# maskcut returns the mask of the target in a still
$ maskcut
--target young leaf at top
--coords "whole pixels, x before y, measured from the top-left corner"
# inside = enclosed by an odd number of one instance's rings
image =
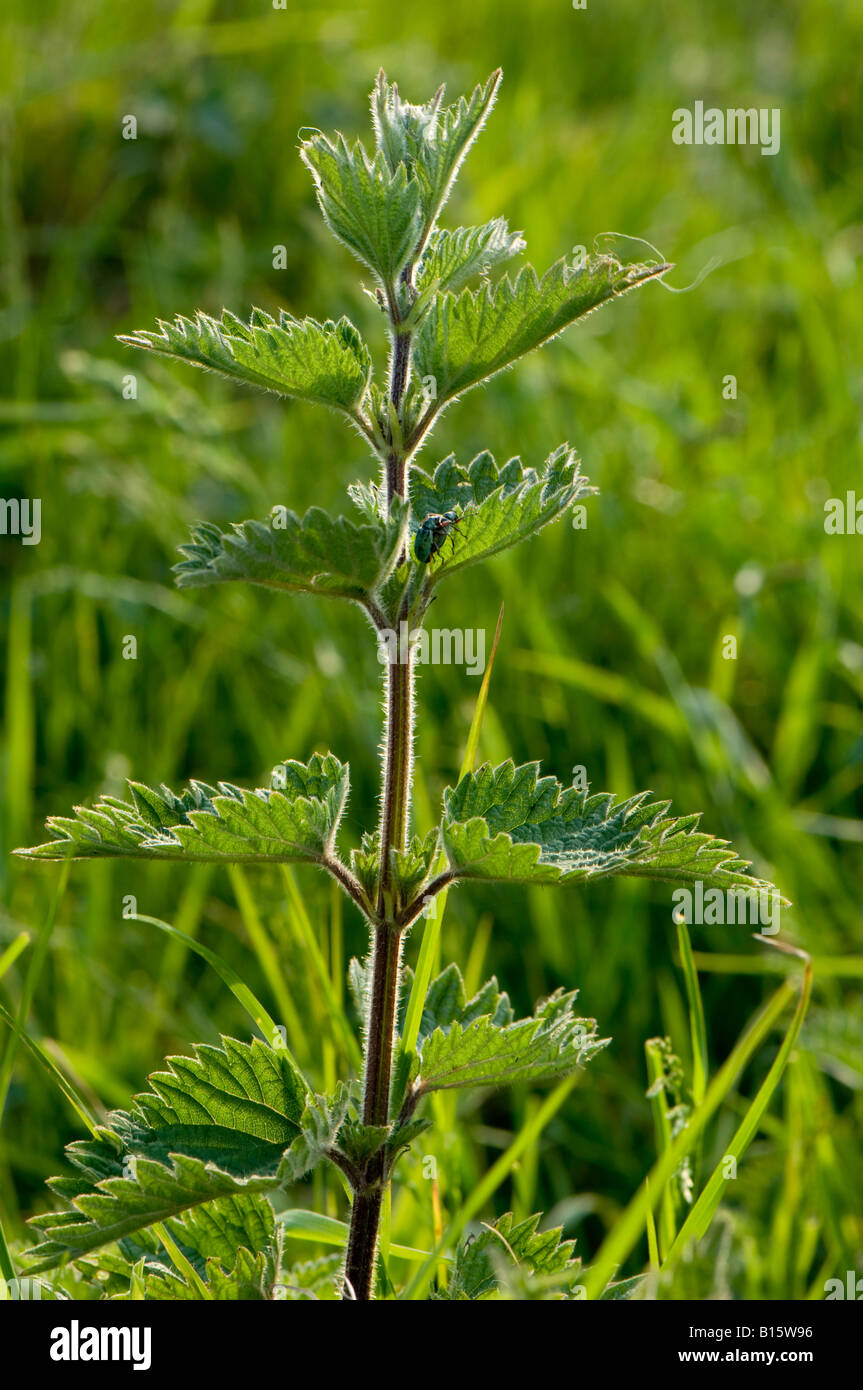
[[[372,94],[372,115],[379,151],[393,172],[403,165],[420,190],[422,230],[414,251],[420,252],[439,215],[470,147],[480,132],[495,101],[502,74],[498,68],[483,85],[477,85],[469,98],[462,97],[446,108],[442,104],[445,88],[441,87],[429,102],[419,106],[403,101],[396,84],[389,84],[382,70]]]
[[[234,525],[233,534],[207,522],[194,528],[191,541],[179,548],[185,559],[174,567],[178,587],[197,587],[224,581],[242,580],[277,589],[347,599],[363,604],[384,584],[401,556],[407,525],[406,510],[396,498],[387,518],[359,526],[345,517],[334,518],[316,506],[308,510],[302,518],[281,508],[268,522],[248,521]]]
[[[469,1022],[455,1020],[446,1028],[435,1028],[421,1045],[413,1070],[418,1073],[411,1085],[414,1100],[434,1090],[487,1086],[498,1086],[552,1079],[565,1075],[589,1060],[611,1040],[598,1038],[595,1020],[580,1018],[572,1012],[578,992],[558,990],[539,1006],[534,1017],[502,1024],[491,1012],[481,1012]]]
[[[256,1039],[250,1044],[223,1037],[221,1047],[198,1045],[194,1057],[168,1057],[168,1070],[150,1075],[150,1090],[136,1097],[129,1112],[114,1111],[91,1139],[73,1142],[65,1151],[77,1175],[49,1180],[51,1187],[70,1202],[71,1210],[34,1217],[31,1224],[45,1234],[43,1240],[28,1253],[28,1270],[45,1270],[69,1255],[74,1258],[196,1206],[239,1193],[263,1192],[295,1179],[297,1164],[291,1161],[290,1145],[301,1139],[309,1094],[305,1083],[284,1051],[273,1049]]]
[[[410,490],[413,516],[418,525],[429,514],[458,511],[459,523],[429,567],[427,584],[433,588],[443,577],[492,556],[523,541],[566,512],[577,499],[591,495],[597,491],[579,471],[579,461],[568,445],[562,445],[549,457],[543,470],[525,469],[516,457],[499,468],[490,452],[482,452],[467,468],[457,465],[452,455],[441,462],[432,476],[417,468],[411,471]]]
[[[322,324],[310,318],[298,321],[282,310],[278,321],[259,309],[253,311],[248,325],[225,309],[220,320],[199,311],[192,321],[179,315],[170,323],[158,319],[159,331],[139,331],[119,338],[123,343],[191,364],[273,392],[330,407],[354,417],[371,378],[371,357],[355,326],[345,317]]]
[[[532,266],[524,266],[513,282],[506,276],[494,286],[486,285],[475,291],[466,288],[457,295],[448,291],[434,298],[417,331],[413,346],[413,370],[419,379],[433,378],[436,394],[410,438],[415,447],[437,413],[451,400],[502,370],[605,303],[660,276],[671,267],[664,263],[625,265],[610,255],[585,258],[584,263],[569,265],[561,258],[540,280]]]
[[[646,791],[619,803],[610,794],[595,794],[562,785],[552,776],[540,777],[537,761],[516,767],[510,759],[493,770],[489,763],[462,778],[457,787],[445,790],[442,844],[456,878],[483,878],[512,881],[562,883],[619,875],[689,882],[699,879],[714,887],[776,892],[772,885],[745,874],[746,864],[726,842],[697,830],[698,814],[678,818],[667,814],[670,802],[650,802]]]
[[[380,151],[371,159],[359,140],[350,147],[340,134],[333,143],[322,132],[315,132],[301,145],[300,156],[313,174],[319,203],[328,227],[386,286],[392,286],[418,245],[422,218],[419,185],[408,174],[403,164],[390,165]]]
[[[288,760],[273,770],[278,789],[245,790],[221,781],[216,788],[193,780],[179,796],[163,785],[158,791],[130,781],[131,803],[107,795],[93,808],[75,807],[75,818],[50,817],[46,826],[59,837],[31,849],[15,851],[26,857],[49,860],[112,857],[239,863],[323,862],[330,854],[349,790],[349,768],[331,755],[316,755],[306,764]]]

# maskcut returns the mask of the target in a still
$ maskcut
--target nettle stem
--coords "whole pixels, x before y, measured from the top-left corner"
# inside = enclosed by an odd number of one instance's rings
[[[407,841],[414,718],[412,652],[386,666],[386,721],[380,835],[380,868],[377,904],[378,925],[373,929],[372,974],[366,1031],[363,1121],[366,1125],[388,1125],[403,926],[398,923],[390,851],[404,849]],[[367,1164],[359,1185],[355,1186],[345,1269],[344,1299],[370,1300],[381,1210],[387,1179],[385,1150],[381,1149]],[[390,399],[397,413],[400,409],[408,379],[410,363],[410,334],[399,332],[395,321],[390,377]],[[405,497],[407,464],[404,450],[392,446],[387,457],[388,505],[396,495]],[[395,626],[408,616],[403,604]]]
[[[381,864],[378,909],[379,925],[374,928],[371,984],[366,1039],[363,1123],[380,1126],[388,1124],[403,929],[397,924],[389,850],[404,848],[407,834],[413,719],[412,676],[410,661],[390,663],[387,669],[387,718],[381,836]],[[346,1283],[344,1297],[365,1301],[371,1298],[374,1262],[382,1200],[386,1183],[383,1149],[370,1160],[363,1175],[362,1184],[355,1190],[345,1271]]]

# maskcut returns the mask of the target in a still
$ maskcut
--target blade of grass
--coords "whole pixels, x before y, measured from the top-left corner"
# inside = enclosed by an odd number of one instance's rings
[[[708,1087],[703,1101],[693,1112],[685,1129],[680,1132],[649,1171],[649,1189],[642,1185],[604,1241],[593,1264],[585,1273],[586,1296],[590,1299],[598,1298],[637,1242],[644,1228],[647,1205],[655,1206],[666,1183],[684,1158],[692,1149],[711,1118],[732,1088],[738,1076],[796,993],[796,986],[786,981],[770,998],[746,1028]]]
[[[668,1150],[672,1141],[671,1127],[666,1108],[664,1089],[658,1088],[650,1097],[651,1109],[653,1114],[657,1148],[657,1153],[661,1156]],[[676,1217],[674,1200],[670,1180],[663,1185],[660,1206],[660,1222],[662,1256],[671,1248],[676,1234]],[[645,1049],[649,1086],[649,1092],[664,1074],[662,1055],[655,1039],[645,1041]],[[653,1214],[651,1206],[648,1210],[648,1226],[653,1226]]]
[[[338,1034],[350,1065],[359,1073],[362,1063],[360,1049],[342,1003],[335,990],[329,972],[293,874],[288,866],[281,866],[292,912],[292,918],[298,937],[308,957],[315,977],[320,987],[333,1028]]]
[[[44,1050],[19,1025],[17,1021],[4,1006],[0,1003],[0,1017],[7,1025],[56,1084],[90,1131],[95,1136],[98,1122],[91,1112],[86,1102],[70,1081]]]
[[[46,958],[57,913],[68,883],[71,861],[67,859],[62,868],[49,904],[48,911],[38,934],[33,952],[30,958],[18,1006],[16,1023],[7,1043],[0,1068],[0,1122],[3,1114],[13,1067],[18,1037],[24,1037],[23,1026],[26,1022],[37,983]]]
[[[685,982],[689,1013],[692,1061],[692,1095],[695,1106],[699,1105],[704,1098],[709,1070],[706,1025],[703,1003],[697,972],[694,965],[690,934],[686,922],[680,919],[676,924],[681,963]],[[699,1137],[692,1154],[692,1170],[693,1182],[697,1185],[700,1178],[702,1155],[702,1141]]]
[[[645,1179],[645,1185],[648,1197],[648,1202],[645,1219],[647,1241],[650,1267],[652,1271],[658,1271],[661,1265],[657,1233],[652,1204],[649,1199],[649,1179]]]
[[[13,1281],[16,1277],[14,1266],[8,1247],[2,1222],[0,1220],[0,1275],[7,1283]]]
[[[484,913],[477,924],[472,936],[468,958],[464,973],[466,997],[470,999],[479,989],[482,983],[483,968],[495,918],[491,913]]]
[[[243,870],[239,865],[231,865],[228,871],[237,903],[253,949],[279,1008],[293,1055],[309,1062],[311,1054],[306,1031],[303,1027],[292,998],[286,986],[275,948],[261,921],[254,898]]]
[[[32,592],[27,579],[13,584],[9,598],[5,700],[6,757],[5,780],[6,793],[3,819],[7,850],[21,843],[31,823],[34,774],[35,724],[32,667]],[[11,866],[16,862],[4,854],[0,874],[4,889]]]
[[[0,979],[7,972],[30,941],[30,934],[23,930],[10,944],[0,956]]]
[[[154,1232],[162,1243],[177,1271],[182,1274],[189,1286],[197,1291],[200,1298],[204,1301],[212,1301],[210,1293],[205,1284],[187,1258],[180,1250],[170,1235],[164,1223],[154,1223]]]
[[[700,971],[711,971],[716,973],[745,974],[755,975],[781,973],[788,970],[787,962],[783,962],[782,958],[771,954],[746,955],[694,952],[693,957],[694,966]],[[845,957],[812,955],[811,960],[814,979],[843,978],[863,979],[863,956],[849,956]]]
[[[680,920],[677,924],[677,934],[689,1008],[693,1066],[692,1091],[695,1106],[699,1105],[705,1096],[709,1066],[704,1008],[687,925]]]
[[[702,1238],[707,1230],[720,1202],[725,1182],[725,1161],[729,1156],[739,1161],[757,1131],[762,1117],[782,1077],[797,1039],[810,1002],[812,983],[812,964],[807,962],[796,1009],[782,1045],[765,1080],[748,1108],[732,1140],[681,1228],[666,1258],[663,1268],[672,1268],[689,1244]]]
[[[251,990],[227,962],[217,953],[160,919],[142,914],[131,914],[130,920],[151,924],[201,957],[214,969],[236,998],[270,1046],[276,1046],[275,1039],[280,1037],[276,1023]],[[281,1048],[286,1051],[296,1071],[301,1071],[289,1049]]]

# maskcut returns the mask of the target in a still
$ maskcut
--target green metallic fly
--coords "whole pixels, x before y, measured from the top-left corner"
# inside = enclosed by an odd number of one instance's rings
[[[414,541],[414,552],[417,560],[423,564],[428,564],[444,545],[446,539],[461,520],[457,513],[450,511],[442,514],[431,514],[425,517],[416,534]],[[451,538],[454,544],[454,534]]]

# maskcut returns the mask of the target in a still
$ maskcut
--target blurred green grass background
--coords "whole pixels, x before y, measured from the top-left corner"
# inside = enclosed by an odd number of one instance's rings
[[[4,677],[1,952],[25,930],[33,940],[0,981],[0,1000],[15,1010],[57,873],[8,859],[11,847],[37,842],[42,818],[136,779],[180,785],[188,776],[257,785],[276,761],[330,748],[353,768],[347,839],[374,822],[381,691],[374,645],[359,613],[231,586],[187,597],[172,588],[170,569],[191,522],[264,516],[274,503],[348,510],[345,485],[371,473],[362,443],[336,419],[133,354],[113,337],[178,312],[287,308],[296,315],[350,315],[384,354],[379,314],[361,289],[358,264],[326,234],[296,148],[303,125],[367,136],[367,95],[379,65],[417,102],[446,80],[451,98],[503,65],[502,96],[443,216],[449,226],[507,214],[538,269],[609,230],[646,238],[678,265],[668,282],[687,287],[715,256],[722,263],[688,295],[650,288],[615,305],[447,412],[420,460],[427,467],[453,450],[465,462],[482,448],[535,465],[567,438],[600,488],[584,532],[560,526],[441,593],[435,623],[493,630],[501,600],[506,613],[480,749],[483,759],[538,759],[566,783],[582,764],[595,791],[651,788],[732,841],[795,902],[782,930],[816,956],[814,1004],[795,1063],[727,1197],[703,1261],[680,1273],[680,1291],[800,1298],[863,1262],[861,1087],[863,683],[863,539],[824,534],[824,501],[861,485],[863,156],[859,68],[863,14],[853,3],[768,3],[547,3],[401,4],[273,9],[267,0],[190,0],[139,7],[9,0],[0,57],[0,480],[3,495],[42,498],[42,543],[0,540]],[[589,1256],[642,1179],[655,1153],[643,1042],[668,1033],[688,1065],[688,1024],[667,888],[621,882],[578,892],[460,890],[449,897],[443,955],[496,973],[521,1010],[558,985],[581,987],[581,1005],[614,1040],[497,1198],[497,1210],[550,1210]],[[247,1026],[234,1000],[203,963],[122,916],[124,898],[210,942],[274,1005],[228,875],[202,868],[74,865],[29,1015],[29,1028],[100,1105],[123,1105],[166,1054]],[[41,1072],[18,1058],[0,1139],[0,1216],[11,1237],[51,1199],[43,1186],[78,1124]],[[478,687],[460,668],[425,667],[419,685],[416,824],[426,830],[459,765]],[[712,1062],[721,1061],[770,984],[747,928],[695,928]],[[444,1207],[454,1207],[538,1101],[516,1093],[466,1105],[461,1130],[432,1138]],[[322,1081],[334,1061],[315,1033],[319,1008],[279,879],[255,876],[259,904],[307,1040],[306,1063]],[[704,104],[781,108],[782,151],[672,144],[672,110]],[[331,952],[343,950],[329,885],[306,872],[297,876],[308,916]],[[430,1185],[408,1171],[392,1229],[398,1239],[431,1219]],[[714,1163],[774,1054],[767,1050],[710,1136]],[[365,951],[359,917],[344,907],[344,957]],[[340,1210],[320,1181],[303,1198]],[[137,661],[122,659],[125,635],[137,636]],[[724,636],[737,636],[737,660],[722,659]],[[137,140],[121,138],[128,114],[137,117]],[[273,270],[273,247],[286,247],[286,269]],[[123,399],[128,374],[137,376],[137,400]]]

